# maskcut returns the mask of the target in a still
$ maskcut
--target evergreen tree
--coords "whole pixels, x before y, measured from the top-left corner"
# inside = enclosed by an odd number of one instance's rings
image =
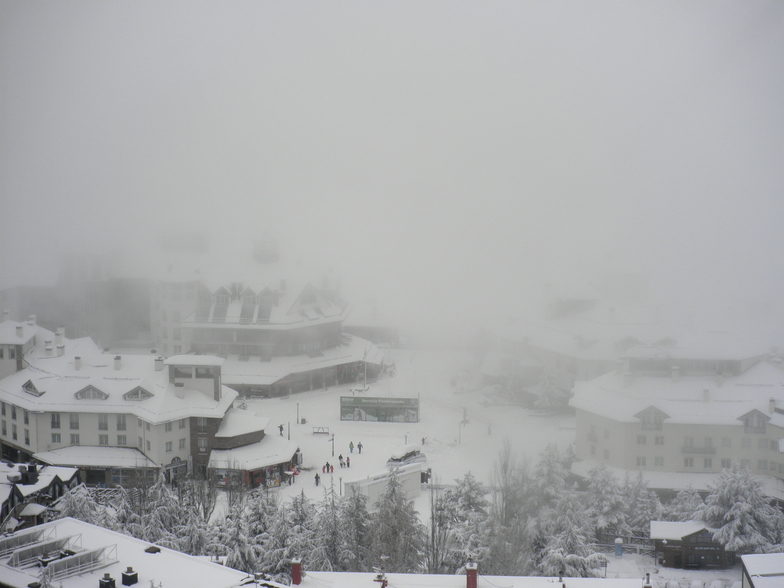
[[[446,491],[436,502],[436,511],[441,519],[434,521],[431,513],[430,543],[434,543],[439,534],[434,536],[433,525],[444,524],[445,530],[440,536],[447,547],[442,559],[442,573],[454,573],[470,561],[482,564],[487,555],[488,549],[486,542],[488,514],[490,504],[486,497],[489,492],[469,471],[463,478],[455,480],[456,486]]]
[[[703,521],[716,530],[713,534],[714,540],[724,544],[726,549],[740,553],[751,553],[770,550],[772,546],[780,542],[779,530],[782,526],[782,512],[772,506],[763,491],[761,482],[746,469],[740,470],[734,466],[731,470],[723,470],[711,488],[704,505],[695,512],[695,519]]]
[[[534,406],[539,409],[552,410],[559,410],[565,408],[568,401],[568,395],[559,388],[555,375],[547,369],[542,373],[542,378],[537,387],[537,394],[534,402]]]
[[[57,508],[59,511],[59,518],[71,517],[92,524],[97,524],[105,519],[100,512],[102,508],[97,505],[84,484],[80,484],[74,488],[67,490],[57,503]]]
[[[541,524],[544,530],[544,536],[548,537],[540,555],[537,570],[543,576],[556,576],[562,573],[568,577],[594,577],[598,575],[597,569],[605,557],[600,554],[594,554],[590,548],[590,523],[584,512],[584,508],[575,492],[563,491],[556,502],[554,508],[547,510]]]
[[[334,482],[328,487],[324,486],[324,499],[319,505],[315,515],[313,541],[314,547],[310,559],[310,569],[322,571],[346,571],[348,567],[348,562],[350,558],[346,552],[344,539],[341,527],[341,513],[339,497],[335,494]]]
[[[665,514],[668,521],[686,521],[693,520],[696,512],[705,505],[699,493],[690,485],[688,488],[679,492],[672,501],[666,505]]]
[[[424,531],[411,502],[406,499],[405,492],[395,471],[391,475],[385,491],[375,505],[376,509],[372,516],[371,563],[382,566],[383,556],[387,556],[383,566],[386,572],[412,573],[418,571],[421,566],[421,559],[424,549]]]
[[[634,482],[627,485],[626,503],[627,507],[627,522],[634,535],[649,537],[650,529],[650,521],[662,519],[663,509],[656,493],[650,490],[647,482],[640,471]]]
[[[178,529],[185,518],[178,499],[173,494],[166,485],[163,473],[158,476],[158,481],[146,491],[146,507],[140,518],[140,539],[174,549],[178,549]]]
[[[218,526],[213,543],[209,546],[208,550],[219,555],[226,555],[225,565],[250,574],[256,571],[258,559],[257,547],[248,536],[248,526],[244,511],[244,504],[237,499],[231,506],[225,518]]]
[[[535,499],[539,508],[552,507],[565,490],[568,473],[562,457],[555,444],[549,444],[544,450],[534,470]]]
[[[624,495],[616,477],[602,464],[589,472],[588,481],[588,487],[586,493],[586,512],[598,538],[601,534],[610,533],[621,535],[628,535],[631,531],[626,521]]]
[[[345,498],[341,503],[340,514],[340,527],[344,542],[345,566],[347,572],[372,571],[372,565],[368,562],[370,549],[371,518],[367,508],[367,497],[356,488],[352,487]]]

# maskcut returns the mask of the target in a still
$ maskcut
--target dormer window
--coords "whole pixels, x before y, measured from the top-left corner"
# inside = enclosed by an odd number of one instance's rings
[[[28,380],[22,387],[25,392],[32,395],[36,396],[40,396],[44,393],[38,390],[31,380]]]
[[[664,418],[668,418],[669,416],[654,407],[650,407],[634,416],[640,419],[641,427],[644,430],[662,430]]]
[[[137,387],[132,390],[128,392],[123,395],[124,400],[133,401],[140,401],[148,399],[153,397],[153,394],[141,387]]]
[[[762,413],[755,410],[741,417],[744,424],[744,432],[754,434],[764,434],[766,431],[766,425],[769,418]]]
[[[87,387],[75,393],[75,397],[78,399],[95,399],[104,400],[108,398],[108,394],[104,393],[93,386],[87,386]]]

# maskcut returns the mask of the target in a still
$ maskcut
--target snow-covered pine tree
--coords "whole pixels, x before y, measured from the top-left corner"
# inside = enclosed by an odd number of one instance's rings
[[[713,534],[714,540],[724,544],[726,549],[740,554],[768,551],[774,545],[780,542],[779,531],[782,527],[782,514],[780,510],[772,506],[769,499],[764,495],[761,482],[746,469],[741,470],[734,466],[731,470],[724,469],[711,487],[704,505],[695,514],[695,519],[703,521],[716,530]]]
[[[454,573],[471,561],[482,565],[488,551],[486,543],[488,528],[488,513],[490,504],[486,497],[489,492],[469,471],[463,478],[455,480],[456,486],[445,491],[437,502],[437,509],[446,524],[449,548],[443,559],[444,573]]]
[[[347,571],[350,557],[347,551],[341,525],[341,515],[340,498],[335,493],[334,482],[328,486],[324,485],[324,498],[319,504],[315,513],[313,540],[314,547],[310,559],[310,569],[324,571]]]
[[[568,401],[568,395],[559,388],[555,375],[550,370],[545,370],[542,375],[542,378],[536,388],[537,395],[534,402],[534,406],[539,409],[550,410],[559,410],[564,409]]]
[[[540,555],[537,570],[542,576],[556,576],[562,573],[568,577],[598,577],[598,569],[605,556],[593,552],[589,547],[591,533],[589,520],[584,513],[584,508],[577,494],[571,491],[564,491],[559,496],[553,508],[546,511],[542,525],[548,538]]]
[[[244,503],[237,499],[230,508],[224,520],[219,524],[212,544],[208,547],[208,551],[221,555],[226,555],[225,566],[249,573],[257,571],[258,556],[257,547],[248,535],[248,526],[244,510]]]
[[[670,521],[686,521],[693,520],[696,512],[705,505],[699,493],[690,485],[687,489],[679,491],[675,497],[666,505],[664,511],[666,519]]]
[[[99,511],[102,507],[99,506],[90,495],[88,490],[83,483],[71,489],[67,490],[65,494],[60,498],[56,505],[59,514],[58,518],[70,517],[76,519],[92,524],[97,524],[103,520],[103,517]]]
[[[634,535],[649,537],[650,529],[650,521],[662,519],[663,509],[660,501],[656,493],[650,490],[641,470],[634,481],[628,484],[626,500],[627,508],[626,515],[627,523]]]
[[[425,531],[411,502],[406,498],[404,489],[394,470],[391,475],[385,491],[376,503],[376,509],[372,516],[371,533],[371,564],[383,566],[387,572],[410,573],[419,571],[423,555]],[[384,561],[381,556],[387,556]]]
[[[340,526],[344,541],[346,572],[372,571],[372,566],[368,561],[370,550],[371,517],[367,509],[367,497],[360,492],[356,487],[351,487],[341,504],[340,515]]]
[[[550,507],[557,501],[566,487],[566,481],[568,473],[561,455],[555,444],[549,444],[542,453],[535,467],[533,476],[535,489],[534,497],[539,509]]]
[[[178,527],[186,520],[177,498],[166,485],[164,474],[160,473],[157,482],[147,489],[145,508],[140,517],[140,539],[174,549],[178,549]]]
[[[424,553],[424,568],[427,574],[438,574],[449,573],[450,564],[449,559],[450,553],[453,547],[453,526],[456,522],[455,516],[451,511],[450,505],[446,504],[444,498],[444,493],[438,488],[440,484],[436,478],[429,491],[429,498],[430,514],[426,530]]]
[[[603,463],[589,472],[588,485],[585,496],[586,512],[597,536],[607,533],[622,535],[630,535],[630,529],[626,521],[625,510],[625,499],[621,488],[616,477]]]

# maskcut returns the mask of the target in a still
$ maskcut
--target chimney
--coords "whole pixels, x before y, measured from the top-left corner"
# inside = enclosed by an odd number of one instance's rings
[[[8,321],[10,316],[10,312],[8,309],[4,309],[3,312],[3,322]]]
[[[770,397],[769,401],[768,410],[769,413],[775,413],[776,407],[776,402],[775,398],[771,397]]]
[[[157,356],[154,361],[155,367],[155,371],[163,371],[164,367],[164,357],[162,356]]]
[[[61,327],[56,330],[55,335],[55,344],[58,346],[62,344],[63,344],[63,337],[64,333],[62,327]]]
[[[301,582],[301,578],[302,574],[301,569],[301,559],[297,558],[293,558],[291,564],[291,585],[299,585]]]
[[[706,388],[704,390],[703,388],[703,393],[702,398],[704,403],[705,402],[706,403],[710,401],[710,390]]]
[[[28,317],[28,322],[27,320],[28,325],[33,326],[37,325],[36,324],[36,316],[37,315],[33,314]]]
[[[114,370],[120,370],[122,366],[121,356],[119,355],[118,355],[114,357]]]
[[[45,348],[46,356],[49,357],[53,356],[54,352],[53,351],[52,341],[50,340],[46,340],[45,343]]]
[[[126,571],[121,573],[121,580],[123,586],[130,586],[136,584],[138,581],[138,572],[134,571],[132,566],[128,566]]]
[[[652,588],[652,583],[650,577],[650,573],[646,573],[644,581],[643,588]]]
[[[24,337],[23,336],[23,326],[21,325],[17,325],[16,328],[16,336],[20,338]]]
[[[477,588],[477,564],[473,563],[470,563],[465,566],[466,572],[466,588]]]
[[[74,367],[76,371],[80,370],[82,365],[81,358],[80,356],[75,356],[74,359]]]
[[[180,399],[184,399],[185,396],[184,391],[184,383],[182,382],[178,382],[174,383],[174,388],[175,396]]]
[[[115,580],[112,578],[110,573],[105,573],[103,577],[99,579],[99,588],[116,588]]]
[[[64,355],[64,346],[63,344],[59,344],[58,346],[57,344],[57,356],[59,357],[63,355]]]

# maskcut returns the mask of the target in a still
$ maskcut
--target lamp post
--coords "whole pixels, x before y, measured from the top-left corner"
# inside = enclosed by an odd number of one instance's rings
[[[330,440],[332,444],[332,457],[334,457],[334,446],[335,436],[336,435],[332,434],[331,440]]]

